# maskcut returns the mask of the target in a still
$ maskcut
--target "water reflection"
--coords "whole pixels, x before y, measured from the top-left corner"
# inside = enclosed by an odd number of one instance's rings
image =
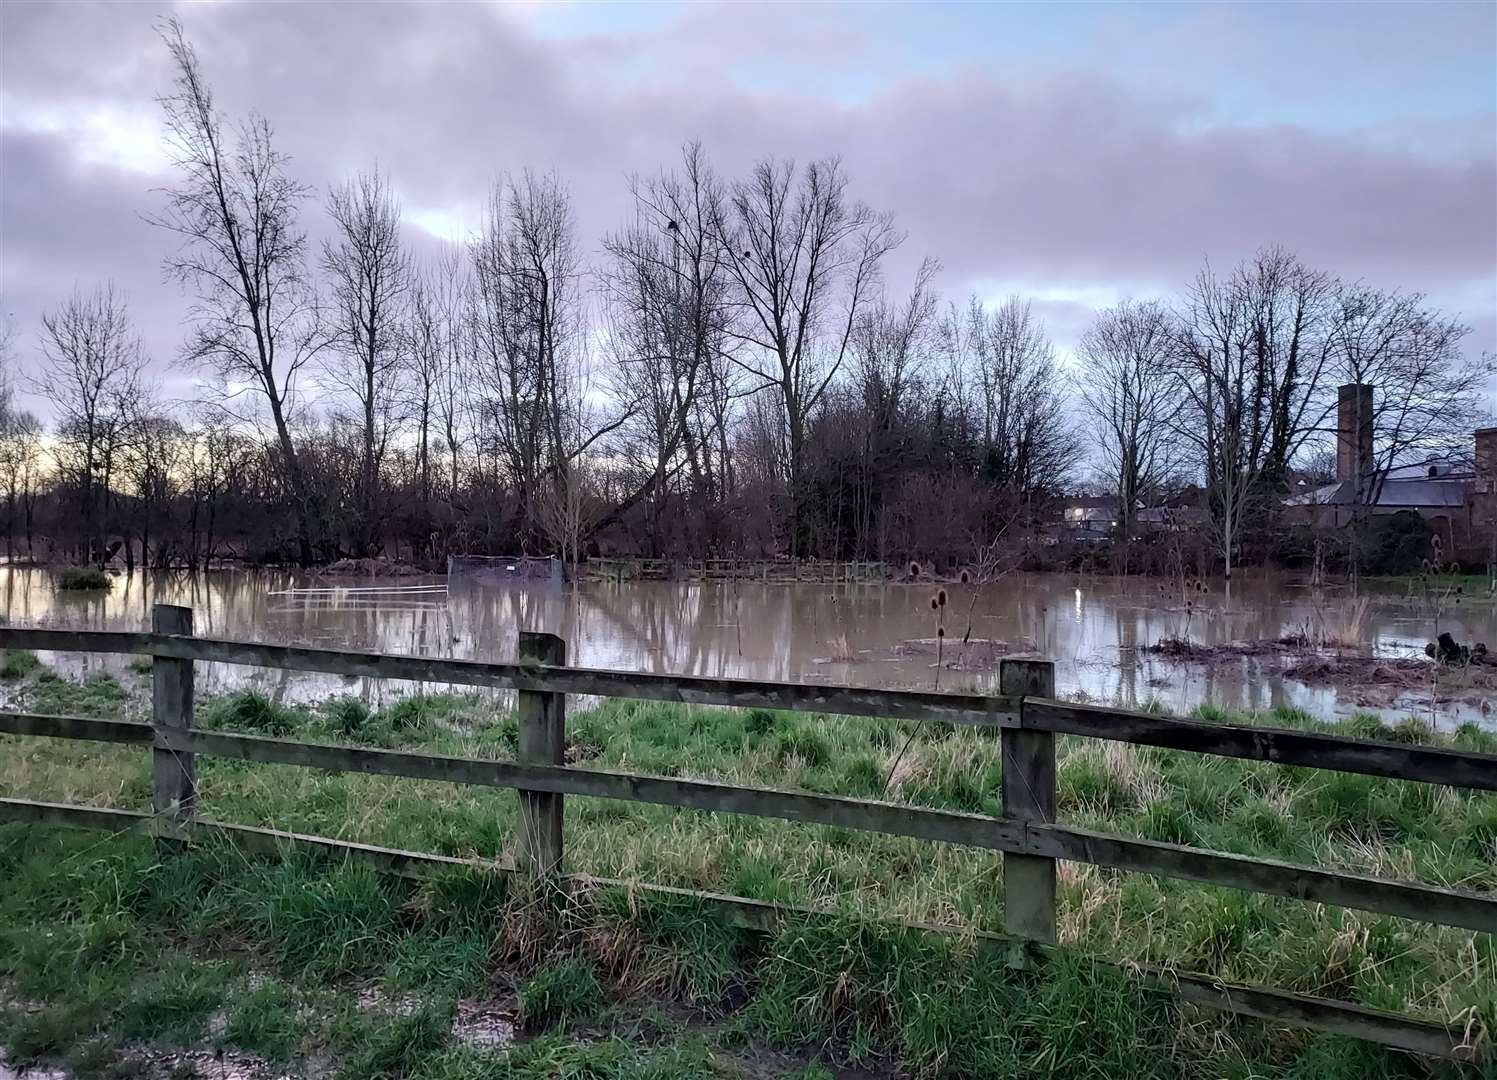
[[[757,583],[589,583],[575,588],[441,577],[335,581],[293,572],[122,575],[108,595],[59,593],[43,569],[0,569],[0,617],[8,624],[104,629],[148,628],[152,603],[191,605],[199,634],[282,643],[476,659],[513,659],[519,629],[545,630],[566,637],[573,663],[617,669],[928,688],[936,685],[933,585],[768,585]],[[1206,701],[1247,708],[1291,704],[1322,715],[1349,712],[1360,704],[1334,690],[1286,679],[1275,662],[1246,658],[1205,666],[1181,666],[1147,653],[1146,647],[1164,637],[1183,636],[1205,643],[1276,638],[1317,626],[1353,622],[1364,645],[1384,656],[1417,656],[1432,633],[1434,612],[1418,600],[1393,594],[1375,595],[1359,624],[1348,618],[1351,602],[1271,575],[1238,582],[1233,596],[1207,593],[1184,603],[1152,581],[1018,574],[979,590],[949,584],[942,658],[957,665],[940,671],[940,687],[984,689],[996,686],[996,654],[1005,649],[1032,650],[1056,660],[1059,691],[1128,706],[1154,701],[1176,713]],[[383,682],[205,665],[201,684],[206,692],[249,683],[277,695],[300,698],[352,692],[378,699],[391,690]],[[1497,642],[1497,604],[1469,602],[1442,614],[1439,622],[1462,640]],[[1469,701],[1436,706],[1441,724],[1484,718],[1478,705]],[[123,668],[125,658],[46,658],[82,670]],[[1382,708],[1389,717],[1430,706],[1415,695]]]

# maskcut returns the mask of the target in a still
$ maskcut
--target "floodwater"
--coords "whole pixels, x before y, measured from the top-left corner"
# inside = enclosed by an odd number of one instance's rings
[[[199,635],[289,644],[477,659],[512,660],[520,629],[549,631],[566,639],[573,664],[655,672],[903,687],[982,690],[996,687],[999,656],[1028,653],[1054,659],[1060,695],[1128,706],[1154,702],[1175,714],[1205,702],[1258,709],[1288,703],[1325,717],[1370,708],[1392,719],[1415,712],[1445,727],[1466,720],[1497,726],[1492,703],[1470,694],[1432,704],[1427,690],[1396,696],[1299,682],[1284,675],[1282,657],[1235,657],[1209,664],[1183,664],[1145,651],[1161,638],[1182,637],[1207,645],[1328,630],[1356,637],[1367,651],[1382,657],[1420,657],[1436,628],[1497,648],[1497,602],[1449,597],[1440,604],[1396,591],[1372,592],[1361,603],[1339,590],[1313,590],[1287,577],[1261,576],[1234,581],[1229,595],[1218,581],[1186,603],[1156,580],[1018,574],[979,588],[949,584],[584,583],[578,586],[527,585],[473,578],[326,579],[303,573],[226,571],[119,576],[110,594],[57,593],[46,569],[0,568],[0,623],[96,629],[147,629],[153,602],[191,606]],[[334,693],[358,693],[375,700],[407,688],[387,682],[206,665],[198,685],[206,692],[249,684],[281,697],[307,699]],[[119,670],[126,658],[46,656],[75,670]],[[949,601],[939,617],[929,606],[938,586],[946,589]]]

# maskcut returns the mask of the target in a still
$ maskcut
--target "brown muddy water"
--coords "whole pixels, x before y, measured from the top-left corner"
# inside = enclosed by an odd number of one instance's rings
[[[1356,641],[1359,652],[1385,658],[1420,658],[1437,625],[1462,641],[1484,641],[1497,649],[1497,601],[1449,596],[1438,603],[1400,589],[1364,590],[1365,601],[1337,589],[1313,590],[1289,577],[1259,576],[1234,582],[1229,593],[1219,581],[1185,604],[1177,588],[1145,579],[1021,574],[978,588],[957,584],[769,585],[754,583],[587,583],[577,586],[523,585],[470,578],[327,579],[304,573],[227,571],[119,576],[108,595],[58,592],[44,569],[0,568],[0,623],[96,629],[146,629],[153,602],[192,606],[198,633],[226,638],[475,659],[512,659],[519,629],[545,630],[567,638],[572,663],[606,668],[879,686],[980,690],[996,687],[999,657],[1026,653],[1055,659],[1061,696],[1131,706],[1154,703],[1173,714],[1205,703],[1252,709],[1291,704],[1323,717],[1367,709],[1393,720],[1413,713],[1447,728],[1466,719],[1497,727],[1497,694],[1418,686],[1358,686],[1299,681],[1284,674],[1305,650],[1184,662],[1147,652],[1161,638],[1186,638],[1204,645],[1330,634]],[[337,693],[357,693],[375,701],[410,688],[397,683],[203,664],[201,692],[251,685],[277,697],[304,700]],[[72,671],[121,670],[127,658],[43,655],[48,662]],[[949,601],[939,619],[929,604],[937,588],[946,588]],[[938,624],[946,629],[937,669]]]

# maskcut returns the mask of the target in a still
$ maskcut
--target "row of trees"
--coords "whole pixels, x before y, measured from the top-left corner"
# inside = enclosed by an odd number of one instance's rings
[[[109,285],[68,298],[42,320],[33,385],[58,411],[51,434],[5,403],[0,441],[7,477],[8,544],[39,530],[79,558],[100,560],[118,543],[151,565],[198,564],[222,555],[314,561],[391,551],[438,565],[449,551],[559,552],[573,559],[595,545],[661,555],[768,554],[959,559],[1049,518],[1056,497],[1077,483],[1090,453],[1073,434],[1080,411],[1131,535],[1133,507],[1198,477],[1229,567],[1243,520],[1277,501],[1293,464],[1325,429],[1328,388],[1345,379],[1377,382],[1401,451],[1449,432],[1473,401],[1457,324],[1410,298],[1337,282],[1275,249],[1219,278],[1207,268],[1177,305],[1130,302],[1100,314],[1067,373],[1029,303],[946,302],[936,293],[937,262],[925,260],[906,293],[889,290],[883,264],[905,238],[891,217],[853,199],[840,161],[761,161],[742,179],[717,175],[699,144],[688,144],[677,167],[631,181],[632,220],[604,238],[594,266],[580,247],[566,186],[555,176],[525,172],[495,184],[476,236],[429,252],[407,242],[398,199],[377,169],[353,177],[326,193],[327,239],[313,247],[300,223],[313,192],[295,178],[263,116],[231,124],[220,116],[194,50],[174,21],[163,28],[176,79],[161,103],[176,177],[154,222],[181,241],[165,268],[190,298],[183,363],[210,391],[188,409],[160,400],[121,295]]]
[[[1127,302],[1101,313],[1080,342],[1075,382],[1080,402],[1093,421],[1106,484],[1119,500],[1119,531],[1125,539],[1135,533],[1135,509],[1187,484],[1200,484],[1199,505],[1229,577],[1244,532],[1252,522],[1274,522],[1294,472],[1320,483],[1335,478],[1333,442],[1337,425],[1337,388],[1348,383],[1369,386],[1375,391],[1369,414],[1357,420],[1372,434],[1371,460],[1359,461],[1344,496],[1366,516],[1393,466],[1432,455],[1470,454],[1472,429],[1482,414],[1483,375],[1491,372],[1490,358],[1468,360],[1460,346],[1469,329],[1415,295],[1380,289],[1312,269],[1284,249],[1270,247],[1221,276],[1207,265],[1176,304]]]

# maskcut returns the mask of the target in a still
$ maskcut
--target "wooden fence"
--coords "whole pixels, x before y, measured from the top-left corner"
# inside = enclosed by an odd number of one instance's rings
[[[589,559],[581,566],[581,573],[590,579],[608,581],[648,580],[737,581],[779,584],[802,582],[827,583],[874,583],[887,581],[890,576],[888,567],[884,562],[804,559],[754,560],[732,559],[682,560],[598,557]]]
[[[151,633],[0,628],[0,647],[152,656],[153,706],[151,723],[0,711],[0,733],[139,744],[153,753],[154,809],[149,813],[0,798],[0,818],[117,830],[135,828],[169,836],[222,835],[250,849],[305,844],[373,862],[388,870],[420,874],[456,865],[564,878],[563,797],[579,795],[766,817],[973,846],[1003,853],[1005,934],[961,932],[1007,950],[1015,964],[1042,958],[1056,947],[1056,860],[1068,860],[1368,911],[1487,933],[1497,932],[1497,897],[1104,833],[1056,823],[1056,734],[1497,792],[1497,756],[1294,731],[1169,718],[1054,700],[1053,664],[1043,660],[1004,660],[998,695],[917,692],[612,671],[568,666],[564,641],[549,634],[520,633],[517,663],[490,663],[292,647],[194,637],[190,608],[156,606]],[[581,768],[563,764],[567,694],[937,721],[995,729],[1002,744],[1002,816],[995,817],[836,796]],[[515,761],[478,760],[193,730],[194,665],[199,661],[517,690],[519,738]],[[521,801],[516,866],[411,852],[205,820],[198,815],[195,755],[515,789]],[[1124,964],[1190,1001],[1218,1009],[1349,1035],[1419,1053],[1473,1060],[1491,1056],[1480,1037],[1463,1028],[1272,988],[1235,985],[1208,976],[1144,965]],[[749,899],[630,882],[629,888],[712,903],[739,925],[766,928],[785,915],[825,914]]]

